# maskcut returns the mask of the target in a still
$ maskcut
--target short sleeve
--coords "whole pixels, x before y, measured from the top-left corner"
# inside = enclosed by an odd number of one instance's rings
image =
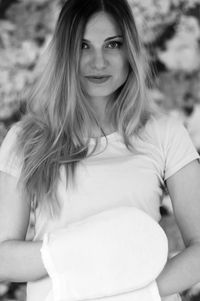
[[[21,160],[19,156],[16,151],[17,149],[17,142],[19,130],[20,129],[18,125],[14,125],[8,132],[1,145],[0,150],[0,170],[13,176],[19,178],[21,171],[22,165]]]
[[[187,131],[181,122],[171,117],[166,120],[165,134],[163,138],[163,149],[165,161],[164,180],[165,180],[174,174],[179,170],[192,161],[196,159],[199,159],[199,155],[194,146],[191,140]]]

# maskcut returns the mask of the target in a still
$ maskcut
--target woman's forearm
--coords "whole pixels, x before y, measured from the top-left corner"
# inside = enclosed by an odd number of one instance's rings
[[[46,276],[47,274],[42,262],[40,251],[42,245],[42,241],[33,242],[31,241],[24,241],[11,240],[5,241],[0,243],[0,281],[24,282],[37,280],[42,278]]]
[[[195,284],[200,281],[200,243],[196,243],[186,248],[183,252],[182,252],[170,259],[166,265],[164,269],[157,279],[157,282],[160,294],[162,297],[170,295],[176,293],[181,292],[191,287]]]

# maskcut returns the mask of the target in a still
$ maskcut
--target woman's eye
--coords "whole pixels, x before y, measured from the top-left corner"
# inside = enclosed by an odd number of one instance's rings
[[[110,42],[107,46],[107,48],[116,49],[121,47],[122,46],[122,42],[117,41],[114,41]]]
[[[83,42],[82,41],[81,49],[89,49],[89,47],[87,43]]]

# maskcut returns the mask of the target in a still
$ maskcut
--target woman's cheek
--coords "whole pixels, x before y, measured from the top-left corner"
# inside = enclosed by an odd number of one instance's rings
[[[91,56],[89,54],[85,53],[86,54],[82,54],[80,61],[80,68],[81,70],[85,68],[90,62],[91,60]]]

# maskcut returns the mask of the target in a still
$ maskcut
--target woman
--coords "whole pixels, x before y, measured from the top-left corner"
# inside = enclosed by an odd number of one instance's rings
[[[160,296],[167,296],[189,288],[200,279],[200,221],[199,217],[200,207],[200,193],[199,186],[200,172],[197,154],[184,129],[174,121],[164,117],[156,116],[149,104],[145,86],[146,76],[146,65],[133,17],[130,8],[125,0],[68,0],[62,8],[50,47],[47,63],[28,105],[28,113],[22,121],[11,129],[2,145],[0,157],[1,180],[0,191],[0,280],[28,282],[27,300],[44,300],[49,292],[51,284],[41,259],[40,251],[44,234],[107,209],[124,205],[134,206],[146,212],[158,222],[160,218],[159,209],[159,200],[162,193],[162,186],[166,184],[173,202],[175,214],[187,247],[185,251],[168,262],[157,280]],[[35,210],[35,235],[33,241],[24,241],[29,221],[30,209],[33,203]]]

